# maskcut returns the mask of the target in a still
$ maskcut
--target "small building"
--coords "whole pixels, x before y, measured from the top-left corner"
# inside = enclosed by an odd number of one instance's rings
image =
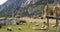
[[[43,16],[51,16],[56,17],[56,12],[57,14],[57,16],[60,17],[60,6],[51,6],[47,5],[49,6],[45,6],[44,12],[45,10],[45,15]]]

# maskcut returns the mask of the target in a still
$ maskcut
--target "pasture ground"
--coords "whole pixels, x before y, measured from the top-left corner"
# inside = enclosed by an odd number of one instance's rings
[[[47,32],[47,30],[34,30],[31,28],[36,27],[36,28],[41,28],[42,25],[44,24],[42,22],[46,21],[46,19],[21,18],[22,20],[26,20],[27,22],[26,24],[22,24],[22,25],[8,25],[0,29],[0,32]],[[56,32],[56,27],[52,27],[52,25],[55,25],[56,22],[55,22],[56,21],[55,19],[50,19],[50,27],[49,28],[50,28],[50,32]],[[7,27],[12,27],[13,31],[7,31]],[[35,26],[36,23],[39,24],[39,26]],[[18,30],[18,27],[21,27],[21,30]],[[35,22],[37,22],[35,23]],[[31,22],[32,22],[32,23]],[[60,27],[60,26],[59,26]]]

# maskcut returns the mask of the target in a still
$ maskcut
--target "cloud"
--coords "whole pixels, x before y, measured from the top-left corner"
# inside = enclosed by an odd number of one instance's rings
[[[7,0],[0,0],[0,5],[4,4]]]

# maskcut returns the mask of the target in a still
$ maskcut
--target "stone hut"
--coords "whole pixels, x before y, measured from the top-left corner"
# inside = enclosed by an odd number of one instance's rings
[[[47,16],[51,16],[56,17],[56,13],[57,11],[57,16],[60,17],[60,6],[45,6],[45,9],[44,7],[45,14],[43,15]]]

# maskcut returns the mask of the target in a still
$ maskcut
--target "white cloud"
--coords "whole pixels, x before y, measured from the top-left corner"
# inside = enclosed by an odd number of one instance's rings
[[[4,4],[7,0],[0,0],[0,5]]]

